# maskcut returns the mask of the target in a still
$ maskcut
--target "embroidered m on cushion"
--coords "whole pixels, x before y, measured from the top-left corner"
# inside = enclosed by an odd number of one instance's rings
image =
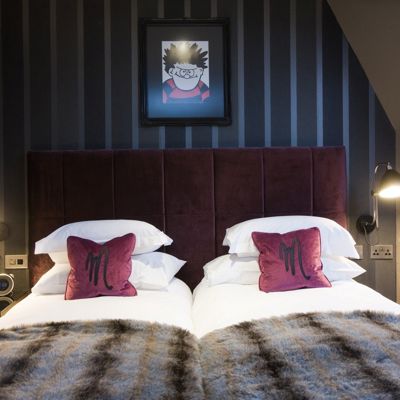
[[[329,281],[322,272],[321,251],[321,242],[319,229],[315,227],[312,228],[294,231],[283,234],[275,233],[253,232],[252,238],[256,246],[260,252],[259,263],[261,273],[259,281],[259,289],[266,292],[284,291],[302,288],[332,287]]]
[[[69,236],[67,240],[68,257],[71,265],[71,270],[68,277],[65,295],[65,300],[88,298],[105,295],[106,296],[135,296],[137,292],[134,286],[128,281],[132,269],[131,256],[136,242],[136,238],[134,234],[130,233],[123,236],[115,238],[103,244],[99,244],[90,240],[74,236]]]

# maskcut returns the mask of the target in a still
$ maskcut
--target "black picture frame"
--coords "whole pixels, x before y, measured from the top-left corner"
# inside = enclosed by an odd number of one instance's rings
[[[140,61],[139,65],[140,85],[140,108],[141,124],[149,126],[178,125],[188,126],[195,125],[231,125],[230,84],[229,53],[229,20],[225,18],[201,19],[157,19],[141,18],[139,22],[139,35]],[[185,53],[186,61],[174,62]]]

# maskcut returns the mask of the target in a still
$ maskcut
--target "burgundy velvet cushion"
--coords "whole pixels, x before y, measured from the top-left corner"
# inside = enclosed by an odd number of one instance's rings
[[[311,228],[289,232],[284,234],[275,233],[253,232],[252,235],[253,241],[260,252],[259,263],[261,273],[259,281],[259,289],[266,292],[284,291],[303,288],[331,287],[329,280],[324,275],[322,271],[321,252],[321,242],[319,229],[315,227]]]
[[[135,288],[128,280],[131,274],[132,267],[131,258],[136,242],[136,238],[134,234],[130,233],[123,236],[115,238],[103,244],[99,244],[90,240],[74,236],[69,236],[67,240],[68,257],[71,265],[71,270],[68,277],[65,295],[65,300],[88,298],[105,295],[108,296],[135,296],[137,293]]]

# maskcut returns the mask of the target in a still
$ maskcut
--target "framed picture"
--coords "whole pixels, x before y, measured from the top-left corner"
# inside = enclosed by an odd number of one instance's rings
[[[170,19],[141,19],[139,24],[140,68],[141,121],[143,125],[227,125],[231,124],[230,109],[230,101],[228,35],[228,19],[209,19],[205,20],[189,19],[174,20]]]

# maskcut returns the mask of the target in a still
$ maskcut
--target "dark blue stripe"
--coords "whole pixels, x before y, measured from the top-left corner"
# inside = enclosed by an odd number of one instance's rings
[[[290,0],[270,0],[270,13],[271,17],[270,26],[271,48],[271,144],[274,146],[291,146],[290,107],[291,107],[290,90]]]
[[[105,148],[105,83],[104,79],[105,75],[104,42],[104,0],[84,0],[84,62],[85,118],[85,147],[89,149]]]

